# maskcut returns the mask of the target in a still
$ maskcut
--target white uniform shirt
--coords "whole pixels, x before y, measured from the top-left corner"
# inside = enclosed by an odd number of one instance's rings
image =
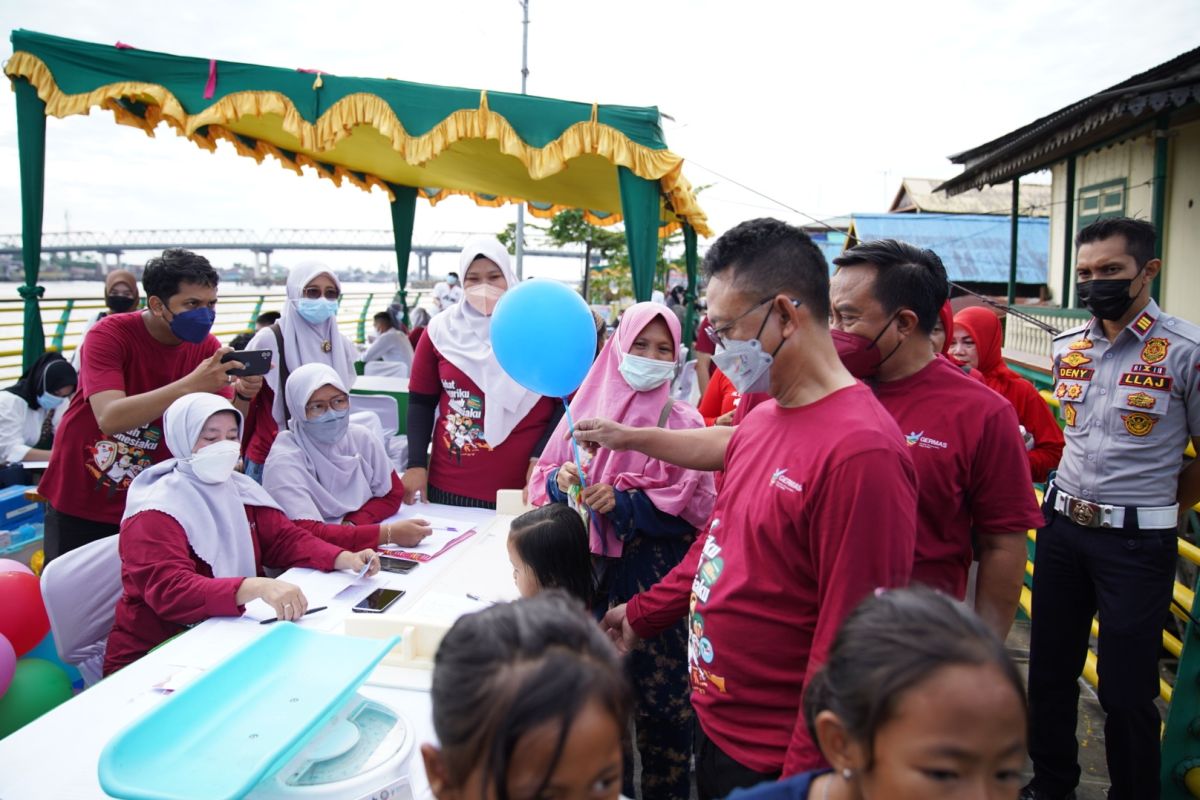
[[[42,427],[48,412],[40,408],[36,410],[30,409],[24,399],[8,391],[0,391],[0,460],[12,463],[23,461],[26,453],[40,441]]]
[[[452,286],[443,280],[434,285],[434,302],[438,312],[446,310],[461,300],[463,295],[463,291],[460,284],[456,284]]]
[[[364,375],[384,375],[396,377],[406,377],[410,374],[414,353],[413,348],[406,334],[394,328],[381,334],[362,355],[361,360],[365,362]]]

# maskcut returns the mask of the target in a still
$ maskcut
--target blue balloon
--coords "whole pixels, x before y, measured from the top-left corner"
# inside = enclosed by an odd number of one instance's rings
[[[563,398],[578,389],[594,360],[597,339],[595,325],[590,309],[579,294],[563,284],[547,279],[534,279],[522,283],[504,294],[496,306],[491,323],[491,337],[493,350],[501,367],[517,382],[529,390],[546,396]]]
[[[41,642],[21,658],[34,658],[48,661],[66,672],[72,684],[82,683],[82,678],[77,668],[63,661],[59,656],[57,652],[52,632],[48,632]]]

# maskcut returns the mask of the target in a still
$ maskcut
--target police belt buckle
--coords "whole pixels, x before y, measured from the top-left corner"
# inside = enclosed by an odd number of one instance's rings
[[[1105,519],[1104,508],[1100,505],[1072,497],[1067,497],[1067,514],[1074,523],[1083,527],[1096,528],[1105,526]]]

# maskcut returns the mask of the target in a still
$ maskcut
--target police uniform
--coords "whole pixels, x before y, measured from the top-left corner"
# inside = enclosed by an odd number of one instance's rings
[[[1039,531],[1035,561],[1029,682],[1034,788],[1049,797],[1066,796],[1078,783],[1076,728],[1079,677],[1084,663],[1093,615],[1099,612],[1099,699],[1106,713],[1105,739],[1113,800],[1158,797],[1160,718],[1154,702],[1159,693],[1158,661],[1163,624],[1168,616],[1175,572],[1178,479],[1189,437],[1200,435],[1200,327],[1166,314],[1152,301],[1111,343],[1097,319],[1055,337],[1053,349],[1054,395],[1060,400],[1066,444],[1060,466],[1047,490],[1044,508],[1046,526]]]

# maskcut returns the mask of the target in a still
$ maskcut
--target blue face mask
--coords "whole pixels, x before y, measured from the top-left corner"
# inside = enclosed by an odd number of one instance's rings
[[[348,410],[338,411],[331,409],[324,414],[314,419],[305,419],[301,421],[306,434],[314,440],[323,444],[332,444],[345,436],[349,426]]]
[[[37,402],[42,409],[49,410],[55,409],[62,405],[68,398],[52,394],[47,392],[44,392],[39,395]]]
[[[314,299],[302,298],[297,305],[297,311],[301,317],[311,324],[318,324],[335,317],[338,309],[338,302],[321,298]]]
[[[195,343],[203,342],[208,335],[215,320],[215,311],[208,307],[201,307],[175,314],[169,322],[170,331],[178,338],[186,342]]]

